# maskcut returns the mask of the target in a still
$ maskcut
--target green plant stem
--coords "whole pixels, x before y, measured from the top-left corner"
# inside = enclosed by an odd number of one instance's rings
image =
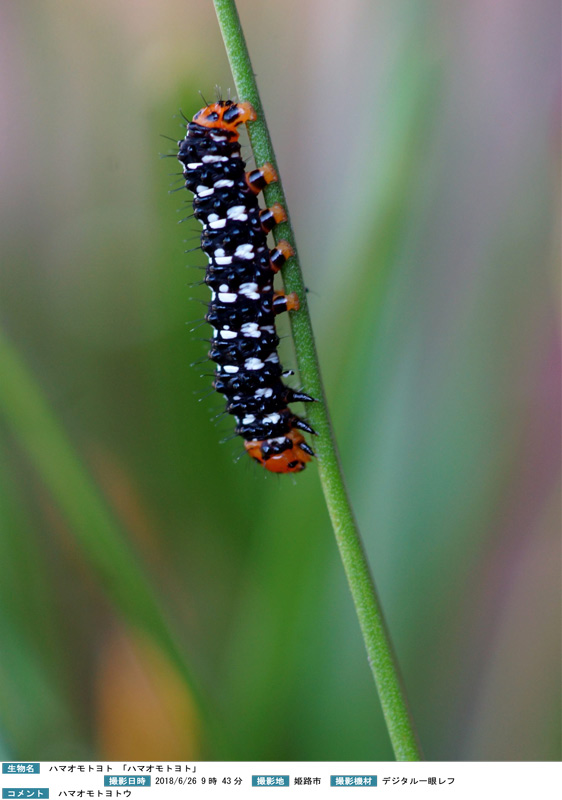
[[[296,355],[303,388],[319,401],[309,406],[308,418],[318,434],[315,445],[321,482],[339,550],[350,588],[390,737],[397,760],[420,760],[422,756],[389,636],[345,485],[325,397],[306,298],[306,292],[297,254],[283,268],[282,274],[286,292],[297,292],[301,303],[300,310],[290,314]],[[231,67],[239,99],[251,102],[259,117],[247,127],[257,166],[269,162],[277,166],[248,51],[234,0],[213,0]],[[279,201],[287,211],[282,184],[280,180],[266,187],[264,194],[268,206]],[[287,239],[297,252],[290,218],[275,229],[275,240]]]

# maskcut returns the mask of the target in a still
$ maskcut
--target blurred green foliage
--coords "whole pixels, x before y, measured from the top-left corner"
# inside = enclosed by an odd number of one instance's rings
[[[176,225],[188,196],[165,193],[177,162],[156,157],[169,146],[158,134],[180,135],[178,106],[190,117],[215,83],[229,87],[226,60],[210,4],[76,3],[2,7],[3,48],[1,157],[2,327],[0,410],[0,746],[7,757],[20,759],[164,758],[156,748],[178,724],[190,729],[170,758],[389,760],[392,755],[313,466],[296,479],[264,475],[241,454],[240,441],[218,444],[231,430],[217,397],[200,398],[209,385],[207,365],[188,366],[205,355],[206,327],[189,332],[207,294],[181,251],[197,244],[197,224]],[[319,14],[320,4],[253,4],[239,3],[300,245],[323,369],[349,486],[400,660],[426,756],[431,759],[554,759],[560,757],[559,392],[559,315],[555,297],[558,232],[552,211],[560,121],[550,90],[558,65],[555,3],[511,3],[489,18],[482,4],[348,2],[332,16]],[[126,724],[150,692],[144,740],[131,755]],[[284,364],[293,365],[290,340],[284,341]]]

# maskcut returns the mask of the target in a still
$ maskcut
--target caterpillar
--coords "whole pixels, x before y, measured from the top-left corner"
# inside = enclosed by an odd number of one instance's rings
[[[239,141],[238,125],[258,118],[250,103],[220,100],[199,110],[188,124],[185,138],[179,141],[177,157],[182,164],[186,188],[194,194],[192,215],[202,223],[201,248],[209,258],[204,282],[211,288],[211,299],[205,319],[214,328],[209,357],[216,365],[213,387],[226,398],[226,412],[236,419],[235,433],[243,438],[246,452],[265,469],[275,473],[293,473],[303,471],[314,453],[300,431],[316,434],[309,424],[290,410],[289,404],[295,402],[314,402],[313,398],[284,384],[282,378],[294,373],[282,369],[277,351],[279,340],[275,326],[276,314],[299,309],[298,294],[273,291],[274,275],[294,252],[290,244],[282,240],[270,251],[266,237],[276,224],[288,218],[279,202],[266,209],[259,208],[258,195],[266,185],[277,180],[276,169],[269,163],[247,172]]]

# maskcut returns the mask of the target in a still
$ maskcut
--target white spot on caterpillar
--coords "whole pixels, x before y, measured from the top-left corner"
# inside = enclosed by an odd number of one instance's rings
[[[226,219],[220,219],[209,223],[209,227],[213,229],[217,229],[224,228],[226,224]]]
[[[263,331],[274,334],[275,332],[275,327],[271,325],[263,325],[262,328]]]
[[[224,366],[224,372],[228,373],[229,374],[234,374],[238,372],[239,371],[239,367],[232,365],[228,365]]]
[[[261,388],[256,390],[254,397],[259,398],[263,397],[268,398],[272,396],[273,392],[272,388],[268,387],[269,388]]]
[[[211,138],[215,141],[226,141],[227,139],[227,137],[220,135],[216,135],[218,134],[211,133]]]
[[[272,424],[275,424],[279,422],[281,418],[279,413],[273,413],[263,417],[263,422],[268,422]]]
[[[236,338],[238,334],[234,331],[224,330],[224,329],[219,332],[221,333],[220,334],[221,338],[226,340]]]
[[[202,158],[204,163],[223,162],[228,160],[228,157],[225,156],[207,155]]]
[[[220,180],[215,182],[214,187],[216,188],[231,187],[234,185],[234,181],[229,179],[222,179]]]
[[[244,336],[254,338],[258,338],[261,336],[261,332],[257,323],[248,322],[243,324],[240,329]]]
[[[238,246],[235,252],[235,256],[242,259],[249,260],[253,259],[254,255],[253,248],[253,244],[243,244]]]
[[[219,291],[222,292],[229,292],[229,288],[228,285],[224,284],[221,284],[219,288]]]
[[[248,414],[243,417],[242,422],[245,425],[253,423],[255,420],[255,416],[252,414]]]
[[[223,248],[217,248],[215,252],[215,256],[224,256],[225,254],[225,252]]]
[[[201,185],[196,188],[196,193],[198,197],[203,197],[211,195],[214,193],[214,188],[209,188],[205,186]]]
[[[273,363],[277,363],[279,362],[279,358],[276,352],[272,352],[270,356],[267,357],[266,361],[272,362]]]
[[[208,221],[211,222],[219,219],[218,215],[214,213],[212,213],[208,215]]]
[[[231,293],[219,292],[218,297],[219,301],[225,303],[234,303],[237,299],[237,293]]]
[[[211,302],[213,302],[216,298],[216,292],[213,290],[211,290]]]
[[[218,265],[230,265],[232,262],[232,257],[230,256],[223,256],[221,257],[215,256],[215,263]]]
[[[202,166],[202,162],[192,162],[187,164],[187,168],[192,170],[196,169],[201,166]]]
[[[241,205],[231,207],[227,211],[227,217],[232,220],[239,221],[246,221],[248,218],[247,210],[245,206]]]
[[[264,364],[260,359],[256,358],[250,358],[246,360],[244,365],[246,369],[253,371],[258,370],[263,368]]]
[[[258,292],[256,291],[258,287],[256,283],[243,283],[239,288],[239,292],[243,295],[250,299],[259,299],[260,296]]]

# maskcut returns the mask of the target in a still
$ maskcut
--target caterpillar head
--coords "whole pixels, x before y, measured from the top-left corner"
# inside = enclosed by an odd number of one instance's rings
[[[230,100],[222,100],[215,103],[211,104],[200,110],[194,115],[193,120],[197,125],[208,128],[217,128],[234,132],[237,126],[243,123],[256,120],[258,116],[250,103],[246,102],[236,103]]]

